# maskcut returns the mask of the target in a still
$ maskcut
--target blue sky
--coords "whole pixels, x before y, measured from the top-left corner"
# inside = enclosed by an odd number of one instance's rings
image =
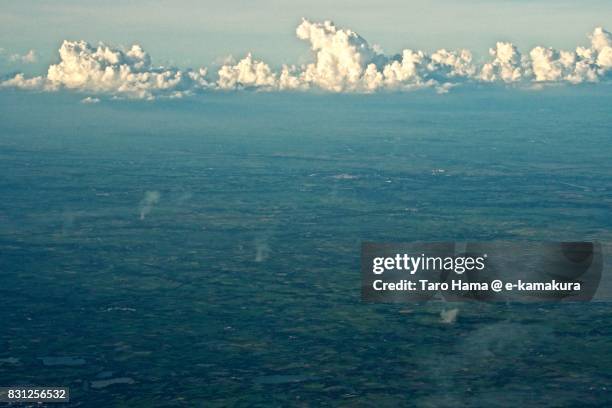
[[[557,1],[545,0],[452,1],[448,0],[418,1],[385,0],[379,1],[347,0],[327,1],[319,0],[301,1],[262,0],[257,2],[242,0],[210,1],[179,0],[85,1],[64,0],[50,1],[20,0],[3,0],[0,12],[0,47],[10,52],[23,53],[30,49],[36,50],[40,57],[36,68],[42,68],[57,60],[57,49],[63,39],[83,39],[95,43],[102,41],[113,44],[141,43],[157,63],[182,66],[209,65],[228,55],[239,57],[250,51],[275,66],[285,62],[301,62],[309,57],[308,45],[295,38],[295,28],[304,16],[316,21],[330,19],[340,26],[355,30],[370,42],[381,45],[386,53],[393,53],[407,47],[429,50],[444,47],[454,49],[465,47],[483,55],[497,40],[509,40],[521,48],[528,48],[538,44],[569,49],[587,42],[586,36],[596,26],[612,27],[612,3],[608,0]]]

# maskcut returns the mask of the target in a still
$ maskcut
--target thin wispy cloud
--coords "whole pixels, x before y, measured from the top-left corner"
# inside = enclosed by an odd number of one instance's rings
[[[37,62],[38,58],[37,54],[34,50],[30,50],[23,54],[16,53],[8,54],[4,48],[0,48],[0,59],[4,59],[10,63],[27,64],[31,64]]]
[[[209,90],[229,90],[252,89],[270,91],[300,91],[315,90],[364,93],[383,91],[406,91],[422,88],[433,88],[439,93],[446,93],[455,86],[472,83],[535,84],[566,84],[594,83],[606,80],[612,68],[612,34],[601,27],[596,28],[588,37],[589,42],[572,50],[558,50],[540,45],[523,53],[511,42],[497,42],[489,51],[488,59],[476,62],[470,49],[451,50],[441,49],[430,54],[421,50],[405,49],[395,55],[385,55],[380,49],[352,30],[338,27],[330,21],[314,22],[304,19],[296,30],[297,37],[308,44],[312,53],[312,62],[299,65],[283,65],[278,71],[249,53],[242,60],[224,63],[214,74],[202,67],[185,70],[152,65],[150,56],[137,44],[129,48],[111,47],[104,44],[93,46],[83,41],[64,41],[59,51],[60,61],[48,67],[47,75],[27,78],[23,73],[4,80],[0,86],[51,91],[66,89],[98,95],[143,99],[153,99],[157,97],[181,97]]]
[[[33,63],[37,61],[37,56],[35,51],[33,50],[29,50],[28,52],[22,55],[20,54],[14,54],[10,55],[9,60],[13,62],[17,62],[25,64]]]
[[[95,97],[91,97],[89,96],[87,97],[82,99],[81,102],[83,104],[95,104],[100,102],[100,99]]]
[[[139,210],[140,220],[145,220],[146,216],[150,214],[153,209],[160,201],[161,195],[158,191],[147,191],[144,196],[140,203]]]

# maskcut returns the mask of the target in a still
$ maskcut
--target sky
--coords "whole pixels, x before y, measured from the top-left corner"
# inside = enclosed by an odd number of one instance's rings
[[[62,41],[66,39],[122,45],[141,44],[153,57],[157,64],[182,66],[211,65],[229,55],[240,57],[249,52],[275,66],[285,63],[300,63],[309,58],[309,48],[295,37],[295,29],[303,16],[315,21],[332,20],[339,26],[351,28],[372,43],[379,44],[386,53],[396,53],[405,48],[415,48],[430,51],[445,47],[450,49],[469,48],[476,54],[483,54],[499,40],[511,41],[520,48],[529,48],[541,44],[558,48],[575,48],[597,26],[612,28],[612,3],[608,0],[383,0],[376,1],[366,0],[260,0],[256,1],[240,0],[208,1],[182,0],[130,0],[120,1],[98,0],[2,0],[0,11],[0,47],[8,53],[24,54],[32,48],[40,57],[31,69],[44,67],[57,60],[57,51]]]
[[[546,85],[612,84],[612,3],[608,0],[494,0],[334,1],[229,0],[221,2],[187,0],[75,1],[3,0],[0,15],[0,89],[18,89],[32,91],[55,91],[70,90],[87,94],[82,103],[98,103],[100,94],[112,98],[154,99],[158,97],[179,98],[213,90],[309,91],[370,93],[381,91],[410,91],[427,87],[442,95],[458,86],[489,83],[542,89]]]

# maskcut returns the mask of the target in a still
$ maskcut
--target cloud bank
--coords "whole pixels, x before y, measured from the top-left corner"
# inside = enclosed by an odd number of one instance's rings
[[[598,26],[589,37],[590,44],[571,50],[561,50],[540,46],[522,54],[513,43],[499,42],[489,50],[489,58],[477,62],[469,50],[450,50],[442,49],[430,54],[420,50],[405,49],[394,55],[384,55],[379,47],[370,44],[354,31],[338,27],[329,21],[319,23],[303,19],[296,30],[297,38],[309,44],[313,57],[312,62],[299,66],[286,64],[276,71],[265,62],[257,59],[250,53],[240,60],[226,63],[210,76],[205,68],[183,70],[152,65],[150,56],[138,45],[127,48],[113,48],[101,43],[95,47],[83,41],[64,41],[59,50],[59,62],[50,66],[45,76],[28,78],[19,74],[0,82],[0,86],[49,91],[67,89],[92,94],[126,98],[153,99],[157,97],[180,97],[207,90],[254,89],[272,91],[317,89],[330,92],[351,92],[402,91],[421,88],[434,88],[440,93],[448,92],[454,86],[467,83],[537,84],[558,83],[577,84],[607,80],[612,69],[612,34]]]

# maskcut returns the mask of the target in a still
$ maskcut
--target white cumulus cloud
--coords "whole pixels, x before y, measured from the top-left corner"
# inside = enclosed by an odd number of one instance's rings
[[[190,93],[194,90],[204,88],[208,85],[204,78],[206,74],[206,69],[183,71],[177,69],[152,66],[150,56],[137,44],[128,49],[112,48],[103,44],[94,47],[84,41],[64,41],[59,50],[60,62],[50,66],[46,76],[27,80],[19,75],[2,83],[3,86],[13,86],[32,89],[35,83],[45,90],[69,89],[134,98],[142,98],[151,99],[158,95],[177,97]]]
[[[0,87],[11,88],[17,88],[21,89],[30,90],[45,89],[46,84],[44,78],[40,76],[30,78],[26,78],[23,73],[19,73],[13,77],[6,80],[0,82]]]
[[[269,65],[261,61],[255,60],[250,53],[244,59],[233,65],[223,65],[218,72],[218,79],[217,84],[219,88],[224,89],[249,88],[253,87],[266,88],[273,88],[278,86],[276,74],[272,70]]]
[[[504,42],[498,42],[495,48],[491,48],[489,51],[492,61],[485,63],[482,68],[478,78],[486,82],[502,81],[506,83],[516,82],[522,79],[523,75],[523,70],[522,65],[524,61],[519,51],[512,43]]]
[[[360,90],[372,88],[372,82],[379,83],[375,70],[375,60],[385,58],[376,52],[361,36],[350,30],[337,28],[332,22],[314,23],[304,19],[301,24],[297,27],[296,32],[298,38],[309,42],[311,49],[315,55],[315,62],[305,65],[299,79],[307,84],[315,85],[323,89],[336,92]]]

